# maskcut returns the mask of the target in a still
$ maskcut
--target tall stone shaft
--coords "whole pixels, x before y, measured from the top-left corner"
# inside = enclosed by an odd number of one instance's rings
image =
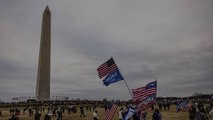
[[[51,54],[51,13],[47,5],[43,13],[42,20],[41,36],[40,41],[40,46],[39,57],[38,66],[37,81],[36,92],[36,96],[37,100],[41,101],[48,100],[49,100],[50,94],[50,66],[51,60],[50,62]]]

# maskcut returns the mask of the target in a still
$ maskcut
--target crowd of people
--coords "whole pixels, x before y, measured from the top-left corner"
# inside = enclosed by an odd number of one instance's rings
[[[209,104],[206,105],[206,106],[201,102],[197,102],[193,103],[191,108],[188,110],[189,116],[189,120],[213,120],[213,102]]]
[[[35,120],[41,120],[42,112],[44,115],[44,120],[51,120],[51,118],[56,118],[58,120],[63,120],[63,115],[67,110],[68,115],[75,114],[77,113],[77,106],[75,105],[68,105],[70,106],[64,105],[58,105],[60,106],[52,105],[54,106],[49,106],[43,107],[45,106],[40,107],[34,106],[35,107],[30,107],[22,108],[23,112],[22,115],[23,115],[27,114],[24,112],[28,111],[28,116],[32,118],[33,116]],[[86,108],[87,111],[92,111],[92,107],[94,112],[94,117],[99,120],[98,113],[97,115],[96,105],[93,105],[93,107],[90,105],[84,105],[86,106],[80,105],[79,109],[80,113],[80,117],[86,117],[84,110]],[[19,120],[19,116],[21,115],[21,110],[19,109],[14,109],[14,108],[9,110],[9,113],[11,117],[9,120]],[[0,115],[1,117],[1,113]]]
[[[76,114],[79,108],[79,117],[86,117],[85,110],[93,112],[93,120],[100,120],[99,111],[97,111],[101,109],[96,109],[97,107],[106,108],[103,104],[99,104],[95,103],[97,104],[83,104],[73,105],[57,104],[45,106],[39,106],[41,107],[35,106],[31,106],[21,107],[23,109],[19,110],[17,106],[17,109],[12,108],[9,111],[11,118],[8,120],[19,120],[19,115],[21,114],[25,115],[26,110],[29,115],[29,117],[34,118],[34,120],[41,120],[42,117],[43,119],[44,120],[51,120],[51,118],[55,118],[58,120],[63,120],[63,115],[66,111],[70,116],[72,114],[70,113]],[[213,120],[213,102],[205,103],[201,101],[192,101],[191,107],[188,110],[189,116],[189,120]],[[151,114],[146,112],[147,111],[137,112],[133,115],[132,120],[146,120],[147,118],[147,114],[148,114],[152,116],[152,120],[163,120],[163,115],[162,117],[161,111],[169,111],[170,109],[170,105],[173,104],[178,104],[178,102],[170,101],[159,101],[154,105],[150,108],[154,111]],[[119,120],[123,120],[128,108],[128,104],[119,104],[118,117]],[[1,109],[0,111],[0,117],[2,114]],[[23,113],[20,112],[23,111]]]

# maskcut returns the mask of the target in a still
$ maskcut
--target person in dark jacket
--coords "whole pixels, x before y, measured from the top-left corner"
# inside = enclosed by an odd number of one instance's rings
[[[37,110],[34,116],[35,118],[35,120],[40,120],[41,115]]]
[[[44,117],[44,120],[51,120],[51,113],[47,113]]]
[[[162,120],[162,118],[161,114],[158,109],[156,109],[153,114],[153,116],[152,114],[153,120]]]
[[[2,111],[0,109],[0,116],[2,116]]]
[[[140,120],[140,119],[137,113],[134,113],[133,118],[133,120]]]
[[[192,106],[192,108],[188,110],[189,116],[189,120],[194,120],[195,118],[196,109],[195,106]]]
[[[62,110],[60,108],[58,112],[57,110],[57,116],[58,116],[57,120],[62,120],[63,116],[62,115]]]
[[[200,108],[200,111],[196,112],[195,119],[196,120],[209,120],[207,115],[204,109],[205,108]]]
[[[80,116],[81,118],[83,114],[84,117],[86,117],[84,113],[84,109],[83,105],[80,106],[80,110],[81,114],[80,112]]]

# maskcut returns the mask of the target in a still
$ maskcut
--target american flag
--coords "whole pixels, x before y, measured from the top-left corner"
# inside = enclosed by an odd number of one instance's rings
[[[110,59],[98,67],[97,72],[98,70],[98,74],[100,79],[109,74],[115,70],[118,69],[118,68],[113,59],[114,58],[110,58]]]
[[[106,113],[105,120],[111,120],[113,117],[118,107],[117,105],[113,104],[109,103],[111,104],[108,104],[107,109],[105,115]]]
[[[148,96],[154,94],[156,94],[157,90],[157,81],[153,81],[155,82],[152,82],[148,84],[144,87],[139,88],[135,89],[132,89],[133,95],[133,100],[135,101],[139,101],[143,100]]]
[[[143,104],[143,101],[142,103],[137,105],[137,110],[138,112],[143,111],[150,107],[151,106],[156,103],[156,100],[153,100],[151,101],[147,104]]]
[[[134,101],[137,105],[137,111],[141,111],[146,109],[152,105],[156,102],[157,84],[157,81],[155,81],[150,83],[149,83],[144,87],[139,88],[135,89],[132,90],[133,94],[133,99]]]
[[[178,104],[176,109],[178,113],[179,112],[181,111],[185,112],[192,108],[192,104],[188,99],[185,99],[181,100],[179,104]]]

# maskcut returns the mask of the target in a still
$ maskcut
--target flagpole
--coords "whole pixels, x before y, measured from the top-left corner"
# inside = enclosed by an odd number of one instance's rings
[[[131,91],[125,79],[123,79],[127,88],[128,88],[128,90],[133,100],[133,96]],[[113,58],[112,55],[111,58]]]
[[[125,79],[124,80],[125,84],[128,89],[129,92],[133,100],[133,96],[131,91]]]
[[[157,103],[157,91],[156,94],[156,101],[154,105],[154,109],[156,109]],[[156,81],[157,81],[157,77],[154,75],[153,75]],[[157,86],[157,88],[158,88],[158,87]]]

